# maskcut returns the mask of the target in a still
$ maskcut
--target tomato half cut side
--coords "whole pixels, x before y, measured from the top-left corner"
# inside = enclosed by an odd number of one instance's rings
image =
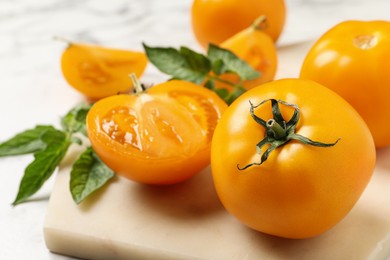
[[[151,184],[170,184],[180,182],[191,177],[209,164],[210,160],[210,148],[212,135],[218,121],[226,107],[225,103],[213,92],[205,88],[188,82],[178,81],[170,81],[151,88],[144,93],[133,95],[118,95],[103,99],[94,104],[87,117],[87,127],[89,138],[94,149],[104,162],[117,173],[125,177],[139,182]]]

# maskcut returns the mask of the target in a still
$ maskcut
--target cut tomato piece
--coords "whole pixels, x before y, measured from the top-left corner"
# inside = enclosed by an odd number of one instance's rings
[[[213,92],[203,87],[187,82],[174,80],[153,87],[145,92],[133,95],[118,95],[103,99],[94,104],[87,117],[87,127],[89,138],[94,149],[104,162],[117,173],[138,182],[154,184],[168,184],[180,182],[192,176],[208,165],[210,161],[210,146],[213,132],[222,113],[227,105]]]

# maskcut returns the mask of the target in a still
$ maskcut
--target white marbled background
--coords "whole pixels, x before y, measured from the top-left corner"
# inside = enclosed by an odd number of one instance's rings
[[[60,56],[65,46],[62,42],[54,41],[53,36],[60,36],[75,41],[96,43],[112,47],[141,50],[141,41],[153,45],[177,46],[182,45],[199,48],[191,32],[189,12],[192,0],[169,0],[165,1],[151,0],[37,0],[33,1],[23,0],[0,0],[0,141],[8,138],[20,131],[41,124],[58,124],[59,117],[82,100],[81,95],[67,85],[62,77],[60,69]],[[35,197],[33,201],[14,208],[10,205],[14,198],[25,167],[33,157],[27,156],[10,158],[0,158],[0,259],[65,259],[65,257],[52,254],[46,249],[43,239],[42,228],[49,196],[51,189],[51,179]],[[280,46],[315,38],[340,21],[348,19],[383,19],[390,20],[390,0],[287,0],[288,16],[285,30],[279,42]],[[163,80],[163,76],[149,67],[145,79],[152,82]]]

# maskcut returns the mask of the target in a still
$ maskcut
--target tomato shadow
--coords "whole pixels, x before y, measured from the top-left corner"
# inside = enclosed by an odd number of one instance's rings
[[[211,174],[210,167],[208,167],[187,181],[177,184],[164,186],[156,185],[145,185],[139,184],[133,187],[133,191],[131,192],[131,196],[136,196],[135,200],[141,201],[146,204],[157,214],[163,214],[167,216],[185,221],[191,219],[199,219],[224,210],[219,200],[215,191]]]
[[[245,227],[243,231],[248,238],[246,242],[252,244],[249,246],[256,249],[252,251],[255,254],[261,252],[270,252],[270,259],[308,260],[315,259],[330,259],[334,260],[343,259],[381,259],[382,247],[389,248],[390,244],[388,229],[389,223],[386,214],[377,214],[379,205],[373,206],[369,203],[365,202],[355,206],[349,214],[337,224],[329,230],[320,235],[311,238],[301,239],[288,239],[265,234]]]
[[[261,233],[247,228],[243,231],[249,237],[248,242],[252,243],[251,247],[255,248],[253,258],[255,258],[256,252],[269,255],[269,259],[309,260],[314,259],[367,259],[371,257],[376,259],[381,252],[380,245],[384,243],[390,243],[390,241],[386,240],[389,232],[386,220],[379,218],[368,211],[362,210],[358,210],[344,219],[334,227],[322,234],[312,238],[300,239],[287,239]]]
[[[386,170],[390,170],[390,147],[383,147],[385,148],[381,148],[377,149],[377,155],[376,166],[379,168]]]

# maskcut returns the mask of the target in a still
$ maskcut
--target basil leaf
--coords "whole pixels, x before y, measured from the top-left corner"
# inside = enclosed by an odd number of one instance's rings
[[[229,105],[241,95],[247,90],[242,87],[237,87],[224,98],[225,102]]]
[[[217,59],[219,60],[215,60],[212,66],[213,73],[214,72],[216,75],[220,75],[226,72],[227,70],[227,69],[224,63],[221,59]]]
[[[74,164],[71,172],[70,187],[71,193],[74,201],[78,204],[80,203],[87,197],[102,186],[115,175],[113,171],[106,166],[98,157],[91,147],[88,147],[84,152]]]
[[[25,201],[39,190],[45,182],[52,174],[63,158],[71,142],[67,138],[64,132],[54,129],[49,129],[41,136],[41,140],[45,143],[45,148],[36,152],[34,155],[35,158],[33,162],[27,166],[23,177],[20,184],[17,196],[13,204],[14,206]]]
[[[209,80],[204,84],[204,88],[205,87],[215,92],[216,92],[215,81],[213,80]]]
[[[203,82],[211,69],[210,61],[203,55],[195,52],[183,47],[179,51],[173,48],[150,47],[144,44],[143,44],[146,54],[149,60],[154,66],[162,72],[167,74],[171,76],[176,79],[184,80],[199,84]]]
[[[3,156],[20,155],[24,154],[33,153],[44,148],[45,145],[40,138],[42,134],[48,130],[52,130],[55,129],[51,126],[39,125],[32,129],[27,130],[16,135],[10,139],[0,144],[0,157]]]
[[[211,60],[212,64],[213,71],[218,75],[224,73],[228,73],[228,72],[237,74],[242,80],[251,80],[256,78],[260,76],[260,73],[254,69],[247,63],[241,59],[236,56],[235,54],[228,50],[217,46],[218,45],[210,44],[208,50],[207,57]]]
[[[221,88],[220,89],[216,89],[215,92],[216,94],[228,104],[228,101],[230,101],[229,93],[230,93],[227,89]]]
[[[210,72],[211,68],[211,63],[209,59],[207,57],[202,54],[196,52],[186,47],[181,47],[180,49],[180,53],[186,60],[188,64],[191,69],[198,72],[202,75],[204,76],[208,74]]]
[[[61,124],[64,130],[71,133],[79,132],[86,136],[87,136],[86,129],[86,116],[92,105],[88,104],[80,104],[74,108],[69,111],[61,120]]]

